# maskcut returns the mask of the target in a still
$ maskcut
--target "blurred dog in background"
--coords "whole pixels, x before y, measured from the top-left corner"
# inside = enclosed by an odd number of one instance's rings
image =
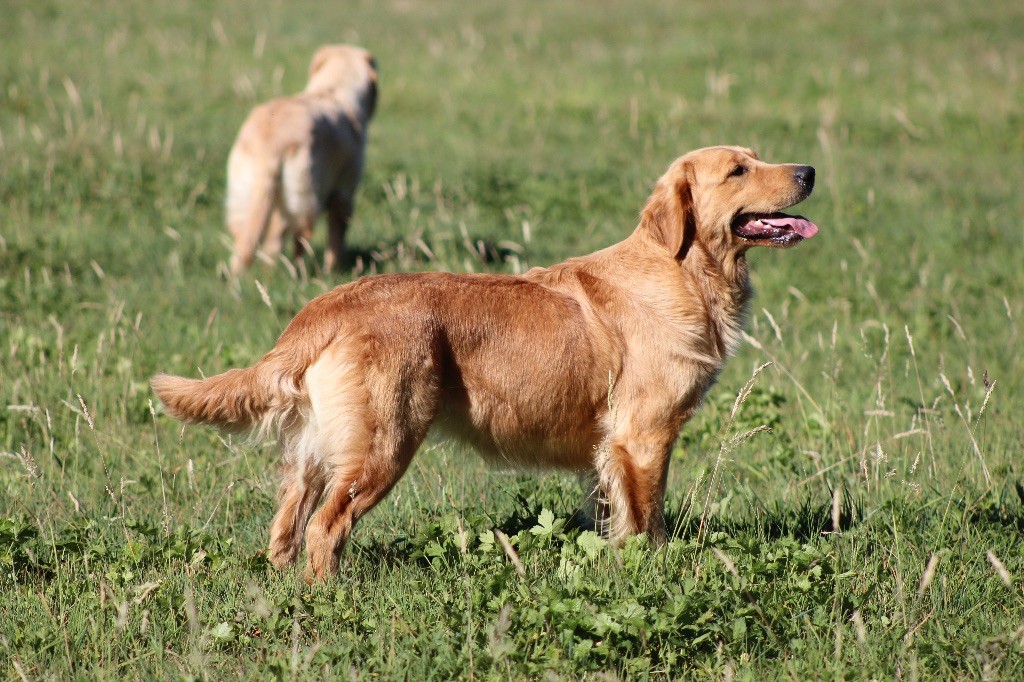
[[[327,272],[338,266],[344,251],[344,236],[354,208],[354,195],[362,174],[368,123],[375,110],[377,95],[377,68],[373,56],[362,48],[345,45],[322,46],[313,56],[307,86],[302,93],[256,106],[245,121],[229,155],[226,212],[227,226],[235,241],[230,270],[237,275],[250,266],[262,241],[264,254],[272,259],[281,253],[283,240],[290,236],[294,240],[296,260],[309,251],[313,228],[320,213],[326,209],[328,220],[328,244],[324,266]]]

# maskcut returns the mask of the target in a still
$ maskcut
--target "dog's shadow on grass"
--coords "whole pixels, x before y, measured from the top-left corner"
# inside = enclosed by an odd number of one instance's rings
[[[425,561],[424,554],[425,545],[434,538],[429,529],[436,528],[440,515],[427,521],[427,528],[418,534],[404,535],[390,539],[385,538],[373,539],[361,542],[358,538],[353,540],[351,548],[353,554],[381,562],[382,565],[405,564]],[[491,519],[490,523],[485,524],[488,530],[497,530],[510,537],[538,526],[543,508],[531,504],[521,495],[517,499],[518,505],[512,513],[500,519]],[[569,533],[585,529],[586,517],[578,510],[566,522],[564,531]],[[475,542],[476,534],[484,530],[483,526],[465,530],[467,543]],[[469,514],[464,509],[455,516],[465,519]]]
[[[372,245],[347,243],[336,271],[356,277],[394,268],[401,270],[426,268],[461,264],[465,258],[475,265],[487,268],[524,258],[524,248],[512,241],[497,241],[471,236],[457,240],[444,240],[439,242],[421,234],[410,237],[399,237],[378,241]],[[311,251],[304,257],[304,264],[309,273],[319,276],[324,275],[322,266],[326,255],[326,245],[310,245]]]
[[[731,537],[752,537],[764,542],[789,537],[803,543],[830,533],[850,530],[862,520],[861,506],[845,495],[839,508],[834,510],[831,503],[818,504],[806,499],[798,507],[777,505],[771,508],[761,508],[754,513],[738,517],[724,517],[714,514],[704,516],[690,504],[669,511],[665,516],[670,539],[685,541],[694,538],[721,533]]]
[[[856,532],[857,528],[870,523],[871,509],[876,506],[844,489],[837,508],[831,501],[821,502],[805,499],[797,505],[785,505],[778,503],[771,507],[760,507],[751,513],[735,516],[703,515],[692,503],[668,508],[665,519],[669,540],[687,542],[713,538],[717,533],[733,538],[749,538],[765,544],[789,537],[803,544],[839,532]],[[1024,534],[1024,486],[1016,484],[1021,505],[1013,499],[979,505],[966,498],[957,501],[964,522],[980,528],[989,527],[1003,534],[1008,530]],[[408,564],[428,561],[423,549],[429,540],[421,534],[390,538],[378,538],[353,542],[353,555],[379,562],[383,565]],[[511,537],[541,525],[542,508],[519,496],[516,508],[509,514],[478,527],[466,529],[470,552],[477,534],[485,529],[496,529]],[[595,523],[583,510],[578,509],[567,516],[561,516],[565,539],[554,542],[573,542],[582,531],[595,530]],[[924,508],[909,506],[903,512],[910,516],[927,514]],[[436,518],[428,522],[428,528],[438,526]],[[462,519],[469,515],[463,512],[457,515]]]
[[[831,503],[819,504],[806,501],[799,506],[763,509],[745,518],[723,518],[713,515],[703,518],[689,505],[669,509],[665,519],[670,541],[689,541],[722,533],[729,537],[744,537],[766,542],[788,537],[806,543],[838,530],[846,531],[855,527],[862,518],[859,504],[848,502],[840,506],[837,520]],[[350,556],[361,562],[368,559],[383,566],[405,565],[430,561],[424,547],[431,541],[440,539],[430,535],[421,533],[393,538],[353,539]],[[496,520],[492,527],[510,537],[524,531],[529,531],[540,524],[541,508],[532,508],[523,498],[511,514]],[[580,508],[566,517],[562,517],[565,542],[574,542],[581,532],[595,529],[595,521]],[[465,530],[470,552],[480,528],[475,528]],[[1020,527],[1024,527],[1024,511],[1014,519]],[[436,518],[426,528],[437,527]]]

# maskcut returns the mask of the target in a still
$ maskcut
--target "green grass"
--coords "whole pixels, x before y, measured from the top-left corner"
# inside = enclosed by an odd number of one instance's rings
[[[443,3],[37,2],[6,2],[0,38],[0,671],[9,678],[293,677],[460,678],[1024,678],[1024,509],[1022,495],[1024,184],[1024,6],[1012,0],[740,3]],[[275,452],[176,423],[153,408],[147,380],[155,371],[210,374],[254,361],[309,298],[360,273],[426,269],[514,271],[600,248],[627,235],[655,178],[683,151],[713,143],[751,144],[767,159],[815,164],[820,185],[800,210],[823,227],[820,236],[794,250],[751,255],[757,296],[747,330],[751,336],[678,442],[667,505],[673,541],[657,551],[636,540],[618,552],[564,525],[580,498],[575,481],[556,474],[490,471],[455,444],[431,440],[391,496],[359,525],[336,579],[313,587],[270,568],[261,554],[275,500]],[[342,40],[370,47],[381,65],[381,98],[350,242],[358,258],[342,278],[264,267],[232,284],[222,274],[228,254],[221,215],[226,155],[250,105],[300,88],[315,45]],[[521,577],[495,541],[494,528],[511,536],[523,565]],[[736,396],[764,362],[737,414],[730,418]]]

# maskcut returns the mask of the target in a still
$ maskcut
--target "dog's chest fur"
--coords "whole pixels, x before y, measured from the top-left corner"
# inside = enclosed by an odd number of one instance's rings
[[[624,345],[628,355],[649,365],[652,373],[661,371],[663,377],[655,383],[664,383],[674,369],[680,376],[670,389],[684,400],[696,390],[701,394],[712,384],[728,358],[736,352],[742,340],[742,331],[752,293],[746,260],[740,257],[727,268],[721,266],[699,249],[694,249],[682,263],[669,262],[653,265],[640,279],[615,286],[618,300],[609,310],[608,318],[629,321],[622,329],[630,337]],[[632,308],[631,314],[621,315],[621,308]]]

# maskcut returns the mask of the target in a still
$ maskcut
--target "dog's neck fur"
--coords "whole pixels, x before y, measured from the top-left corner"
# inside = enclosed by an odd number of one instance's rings
[[[583,292],[597,311],[614,310],[618,305],[634,309],[630,317],[643,320],[643,324],[626,332],[634,337],[632,344],[655,344],[660,352],[650,357],[661,357],[661,365],[647,370],[658,372],[678,396],[678,407],[693,411],[716,380],[728,357],[739,349],[747,307],[752,295],[746,260],[726,244],[709,244],[693,239],[684,254],[672,254],[647,230],[641,227],[624,241],[590,255],[570,260],[550,268],[538,268],[526,273],[525,278],[559,289],[567,288],[579,292],[578,282],[586,282]],[[696,306],[680,308],[675,304],[682,298],[700,303]],[[597,316],[610,320],[619,319],[616,313],[606,316],[599,312]],[[689,415],[681,412],[675,416],[682,420]],[[615,277],[604,276],[609,271],[614,271]],[[580,273],[587,273],[592,278],[582,278]],[[663,363],[673,363],[673,370]]]
[[[725,249],[709,247],[696,239],[678,264],[681,272],[699,294],[704,305],[708,327],[707,331],[719,358],[723,361],[736,352],[742,339],[742,329],[753,292],[749,280],[749,272],[744,253],[734,254]]]
[[[567,263],[633,262],[638,266],[634,271],[637,279],[619,284],[627,297],[634,297],[637,291],[645,291],[638,303],[651,309],[653,314],[666,317],[667,329],[675,327],[678,333],[694,338],[691,347],[704,349],[701,355],[692,359],[717,372],[728,357],[736,352],[742,340],[742,330],[748,305],[752,296],[747,263],[742,253],[737,253],[724,244],[707,244],[695,238],[679,257],[674,257],[644,229],[639,228],[626,240],[587,257],[572,259]],[[695,295],[703,305],[681,318],[677,311],[662,307],[659,301],[672,301],[675,297],[668,292],[682,287]],[[603,266],[592,271],[599,276]]]
[[[653,316],[663,318],[662,329],[691,338],[693,347],[702,351],[691,359],[717,373],[727,358],[736,352],[742,340],[742,331],[749,303],[753,295],[745,254],[726,243],[706,243],[698,238],[691,240],[683,253],[673,257],[642,224],[631,236],[620,242],[590,255],[576,258],[545,268],[535,268],[524,274],[526,279],[559,289],[564,286],[565,278],[576,279],[575,272],[584,271],[604,281],[607,289],[617,291],[615,295],[603,296],[604,300],[628,300],[649,310]],[[670,292],[681,288],[693,293],[702,304],[700,309],[682,314],[668,305],[678,297]],[[615,280],[603,276],[610,265],[617,273]],[[623,277],[622,263],[630,264],[630,276]]]

